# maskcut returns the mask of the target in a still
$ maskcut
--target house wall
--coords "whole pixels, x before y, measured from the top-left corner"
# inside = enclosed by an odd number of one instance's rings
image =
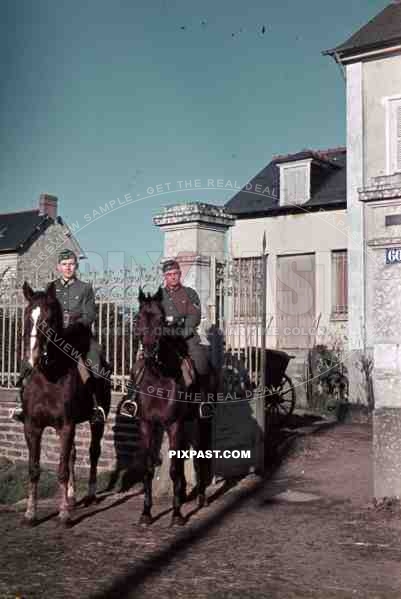
[[[15,276],[17,265],[18,257],[17,253],[0,254],[0,281],[7,279],[10,277]]]
[[[297,406],[306,405],[306,388],[305,383],[307,376],[306,364],[307,350],[304,340],[300,339],[300,348],[281,348],[279,342],[279,325],[277,309],[277,264],[279,256],[315,254],[315,318],[319,320],[318,335],[313,339],[307,341],[309,346],[314,342],[332,347],[336,344],[346,348],[346,337],[348,333],[348,320],[332,320],[332,272],[331,251],[347,249],[347,217],[346,210],[336,210],[334,211],[282,216],[243,220],[238,220],[229,232],[228,248],[233,258],[261,255],[263,235],[266,231],[268,260],[267,303],[267,321],[270,325],[266,338],[266,346],[272,348],[285,349],[295,357],[289,364],[287,371],[296,387]]]
[[[347,217],[345,209],[336,211],[291,215],[286,215],[254,219],[238,220],[229,233],[229,251],[234,258],[260,255],[263,235],[266,231],[267,241],[268,266],[267,307],[267,322],[271,321],[271,334],[267,334],[267,343],[269,347],[278,347],[278,339],[275,329],[277,325],[276,289],[277,285],[277,256],[314,253],[316,268],[315,291],[315,317],[320,317],[318,342],[323,342],[330,330],[330,335],[343,334],[343,326],[331,320],[332,302],[332,293],[331,250],[347,249],[347,233],[346,229]]]
[[[372,177],[388,174],[386,162],[387,149],[386,138],[386,107],[383,101],[386,97],[401,96],[401,54],[399,55],[370,61],[363,63],[363,100],[364,122],[364,154],[365,186],[371,184]]]
[[[359,365],[362,356],[372,354],[372,341],[367,334],[369,306],[369,290],[367,286],[367,277],[369,254],[366,250],[366,240],[365,207],[359,200],[359,190],[372,185],[372,177],[387,175],[386,120],[386,111],[384,98],[401,94],[401,55],[351,63],[346,66],[347,94],[347,208],[349,215],[349,224],[352,231],[348,246],[349,298],[349,354],[353,356],[350,378],[350,396],[361,402],[366,402],[365,383],[361,375]]]

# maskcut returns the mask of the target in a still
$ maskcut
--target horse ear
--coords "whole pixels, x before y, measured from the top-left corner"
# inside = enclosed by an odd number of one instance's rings
[[[29,302],[32,298],[34,294],[34,292],[30,285],[26,282],[25,280],[22,288],[25,299]]]
[[[162,287],[160,285],[157,291],[154,295],[152,299],[160,303],[162,301],[163,297]]]
[[[141,304],[145,301],[146,297],[141,287],[139,289],[138,300],[140,305]]]
[[[51,282],[48,286],[46,290],[46,295],[47,299],[53,301],[57,298],[56,289],[54,282]]]

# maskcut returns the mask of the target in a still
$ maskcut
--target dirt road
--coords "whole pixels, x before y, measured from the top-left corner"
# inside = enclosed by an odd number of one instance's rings
[[[271,479],[262,482],[255,477],[248,478],[223,493],[220,485],[212,490],[210,507],[198,512],[194,503],[186,504],[184,512],[191,517],[184,528],[170,528],[170,500],[155,500],[154,515],[158,517],[150,528],[144,529],[137,525],[142,505],[142,496],[134,493],[104,495],[95,507],[77,509],[72,529],[60,530],[56,522],[54,506],[43,506],[41,512],[44,521],[33,530],[20,527],[21,513],[0,511],[0,598],[93,598],[103,599],[133,597],[209,598],[330,599],[334,598],[397,599],[401,598],[401,516],[397,509],[373,509],[371,502],[370,430],[368,425],[347,424],[304,437]]]

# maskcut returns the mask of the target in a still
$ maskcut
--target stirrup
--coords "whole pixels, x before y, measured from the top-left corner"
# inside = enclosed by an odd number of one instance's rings
[[[95,424],[100,422],[104,424],[106,421],[106,415],[104,410],[101,406],[97,405],[96,405],[93,410],[91,419],[91,423]]]
[[[213,403],[209,402],[202,402],[199,407],[199,414],[201,419],[205,419],[214,417],[215,413],[215,407]]]
[[[120,407],[119,411],[120,415],[125,416],[131,418],[136,418],[138,413],[138,404],[135,400],[131,399],[127,398],[129,399],[124,400]]]
[[[24,422],[24,412],[22,408],[14,408],[9,410],[9,418],[17,422],[22,423]]]

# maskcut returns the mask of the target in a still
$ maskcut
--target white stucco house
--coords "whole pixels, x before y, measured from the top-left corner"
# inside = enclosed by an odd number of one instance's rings
[[[267,272],[266,343],[267,348],[284,350],[297,357],[290,363],[289,372],[295,382],[305,381],[308,350],[318,344],[343,347],[346,342],[348,315],[347,237],[344,233],[347,221],[346,192],[346,148],[333,148],[321,151],[307,149],[294,154],[273,157],[270,163],[225,204],[225,211],[236,217],[235,223],[227,232],[227,251],[237,264],[240,274],[237,290],[228,319],[230,324],[226,342],[233,347],[260,346],[261,336],[260,327],[248,327],[253,318],[261,324],[261,289],[258,285],[261,265],[262,239],[266,234]],[[298,386],[298,395],[303,394]]]
[[[401,168],[401,1],[394,1],[346,41],[335,48],[323,52],[335,60],[344,70],[346,82],[347,133],[347,209],[350,229],[354,235],[348,239],[349,346],[350,355],[371,355],[374,343],[373,314],[374,306],[371,287],[368,282],[368,270],[371,266],[367,241],[367,207],[361,199],[368,190],[371,197],[374,189],[384,191],[390,196],[394,187],[400,186]],[[392,237],[398,226],[401,235],[401,225],[395,216],[383,216],[377,211],[377,218],[383,218],[381,238],[385,248],[387,238]],[[354,384],[353,395],[362,395],[358,381],[357,372],[350,382]],[[392,277],[396,274],[393,268]]]

